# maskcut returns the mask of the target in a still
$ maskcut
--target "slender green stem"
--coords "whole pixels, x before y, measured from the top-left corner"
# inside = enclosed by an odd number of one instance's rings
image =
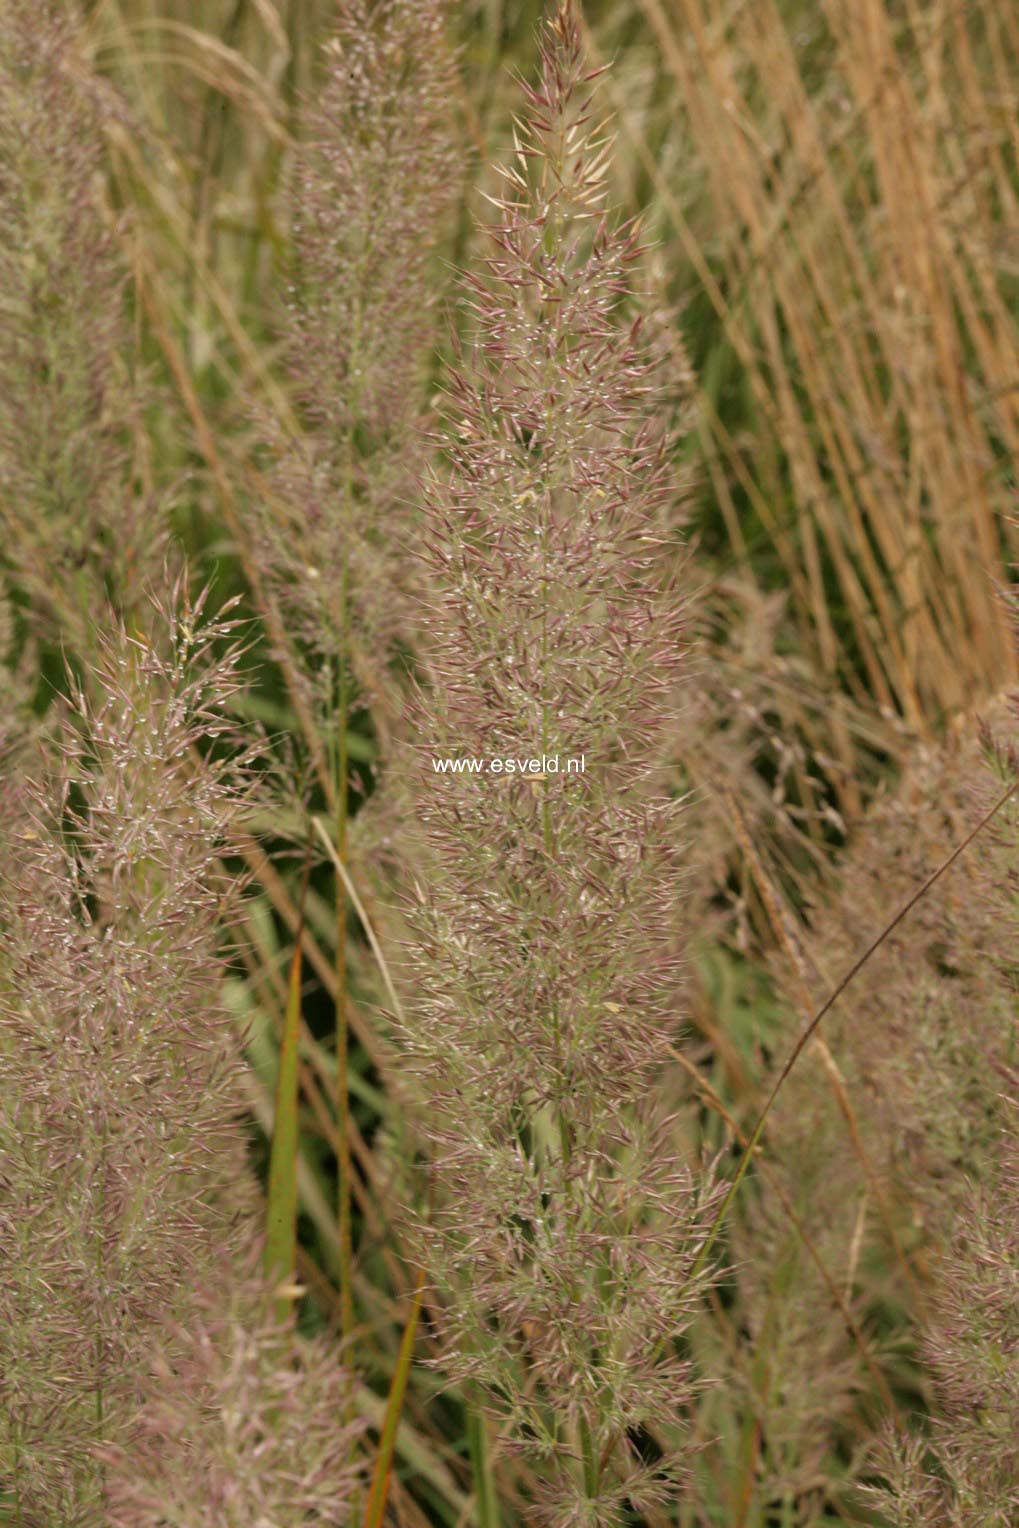
[[[382,1528],[392,1476],[397,1434],[404,1405],[425,1288],[425,1274],[422,1267],[418,1272],[412,1308],[402,1336],[379,1440],[374,1469],[363,1521],[363,1528]],[[356,1508],[351,1508],[349,1521],[357,1522]]]
[[[587,1417],[582,1412],[579,1425],[582,1453],[584,1488],[590,1501],[596,1501],[600,1491],[601,1463]]]
[[[353,1330],[351,1168],[349,1137],[349,1027],[347,1007],[347,941],[348,899],[343,878],[338,873],[335,879],[336,938],[335,966],[336,986],[335,1010],[336,1043],[338,1166],[338,1223],[340,1247],[340,1311],[343,1336],[349,1339]],[[342,651],[340,656],[339,693],[336,722],[338,733],[335,834],[337,853],[341,863],[346,865],[348,857],[348,744],[349,702],[346,655],[347,639],[347,577],[345,568],[341,594],[343,617]]]
[[[15,1522],[16,1528],[22,1528],[21,1473],[21,1432],[20,1423],[15,1423],[13,1435],[14,1445],[14,1492]]]
[[[96,1280],[97,1284],[96,1323],[94,1338],[95,1382],[95,1408],[96,1442],[101,1446],[105,1441],[105,1401],[103,1375],[105,1356],[105,1334],[103,1317],[105,1302],[105,1278],[104,1231],[106,1203],[107,1124],[104,1116],[100,1144],[100,1185],[97,1212],[96,1257]],[[101,1458],[98,1467],[101,1500],[105,1506],[106,1492],[104,1463]]]
[[[500,1520],[499,1504],[491,1468],[486,1425],[483,1413],[475,1402],[468,1401],[466,1411],[467,1442],[475,1491],[477,1517],[480,1528],[499,1528]]]
[[[349,907],[345,877],[338,873],[335,885],[336,930],[335,977],[338,1158],[338,1223],[340,1246],[340,1297],[341,1327],[345,1340],[350,1338],[354,1328],[352,1226],[351,1161],[349,1141],[349,1050],[347,928]],[[348,733],[351,707],[350,681],[351,631],[349,556],[344,557],[340,591],[338,673],[338,701],[335,719],[337,743],[336,812],[336,846],[339,865],[346,869],[348,858],[349,781]],[[344,508],[349,529],[353,524],[355,496],[355,421],[359,398],[353,387],[344,441]],[[361,305],[356,301],[351,329],[349,377],[357,376],[361,328]]]

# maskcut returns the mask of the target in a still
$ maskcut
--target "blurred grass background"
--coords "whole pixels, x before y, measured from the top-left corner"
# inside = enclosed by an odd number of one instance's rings
[[[707,1076],[739,1119],[753,1115],[752,1077],[778,1023],[769,983],[745,955],[777,939],[762,886],[796,910],[915,740],[947,735],[1014,678],[1014,645],[997,585],[1012,578],[1019,427],[1019,15],[1005,0],[587,0],[585,22],[592,61],[612,64],[605,87],[616,121],[615,198],[625,214],[646,211],[645,287],[664,320],[655,332],[691,410],[675,471],[691,481],[687,526],[703,641],[698,694],[675,757],[702,801],[706,895],[720,917],[701,954],[696,1018]],[[298,100],[313,88],[332,7],[323,0],[98,0],[83,6],[94,64],[123,91],[130,113],[107,118],[111,198],[132,275],[135,363],[151,384],[141,474],[150,491],[172,498],[175,529],[200,571],[262,615],[247,507],[262,490],[254,418],[265,407],[296,423],[275,358],[276,317],[293,271],[286,207]],[[387,1050],[354,1001],[351,1086],[362,1406],[378,1422],[414,1281],[393,1226],[397,1205],[385,1148],[400,1108]],[[457,311],[453,271],[472,257],[483,192],[508,145],[519,73],[532,70],[541,5],[468,0],[450,11],[462,63],[456,109],[464,149],[462,182],[435,266],[437,381]],[[528,1485],[519,1460],[469,1450],[469,1420],[457,1396],[438,1394],[438,1377],[415,1366],[401,1431],[392,1507],[401,1523],[488,1523],[513,1517]],[[312,883],[304,939],[307,987],[302,1048],[301,1275],[310,1291],[308,1320],[336,1312],[333,1065],[328,1049],[332,934],[327,881]],[[258,894],[247,907],[248,968],[230,989],[240,1016],[252,1024],[251,1114],[268,1128],[299,880],[251,844]],[[718,1433],[684,1523],[785,1524],[731,1477],[752,1478],[739,1412],[722,1407],[704,1426]],[[285,685],[264,649],[252,708],[276,730],[300,731]],[[373,743],[365,728],[351,739],[352,759],[370,763]],[[826,1499],[821,1521],[862,1521]],[[477,1472],[497,1472],[497,1493]]]

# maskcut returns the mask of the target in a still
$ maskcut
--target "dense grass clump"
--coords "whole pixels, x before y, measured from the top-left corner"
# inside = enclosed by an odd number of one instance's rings
[[[613,0],[515,6],[418,0],[0,1],[0,1522],[16,1528],[637,1526],[652,1528],[1013,1528],[1019,1520],[1016,931],[1019,774],[1014,632],[1019,27],[1004,0],[833,3]]]

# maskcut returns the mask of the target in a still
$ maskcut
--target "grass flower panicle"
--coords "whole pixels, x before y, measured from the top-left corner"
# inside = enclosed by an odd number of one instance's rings
[[[219,1000],[218,916],[239,882],[224,883],[219,864],[238,828],[249,786],[245,750],[226,762],[199,753],[234,729],[223,708],[239,685],[237,646],[215,656],[230,624],[205,620],[176,590],[150,642],[121,635],[104,643],[94,677],[95,702],[77,693],[65,729],[55,734],[45,778],[13,785],[22,811],[10,813],[2,890],[3,955],[0,959],[0,1133],[5,1277],[0,1292],[0,1479],[29,1521],[105,1522],[105,1473],[95,1447],[118,1439],[129,1426],[149,1344],[164,1322],[187,1312],[192,1294],[229,1247],[242,1247],[250,1236],[237,1035]]]
[[[322,786],[332,807],[336,848],[342,867],[348,862],[356,776],[350,760],[351,733],[369,703],[380,735],[392,718],[391,666],[399,640],[409,638],[403,547],[423,432],[419,428],[431,325],[427,272],[438,227],[456,176],[449,106],[455,77],[441,0],[344,0],[323,53],[321,84],[304,111],[294,182],[294,270],[281,341],[302,432],[298,438],[267,416],[262,436],[274,459],[269,498],[259,520],[259,558],[277,617],[273,623],[276,654],[285,667]],[[353,1239],[348,1103],[349,902],[339,878],[335,894],[335,970],[337,1162],[343,1328],[348,1336],[354,1321],[351,1270]]]
[[[110,1451],[110,1528],[158,1528],[170,1521],[182,1528],[234,1528],[263,1523],[279,1528],[334,1528],[347,1521],[353,1473],[350,1463],[351,1429],[341,1423],[350,1381],[329,1339],[289,1336],[283,1348],[269,1299],[257,1280],[238,1278],[237,1266],[222,1266],[218,1288],[200,1290],[186,1325],[171,1331],[166,1346],[156,1353],[144,1385],[139,1419],[128,1447]]]
[[[927,1434],[901,1434],[887,1427],[876,1452],[884,1484],[867,1489],[868,1498],[904,1528],[1010,1528],[1019,1512],[1019,1388],[1016,1359],[1019,1342],[1019,1142],[1014,1115],[1019,1101],[1019,1077],[1008,1078],[1012,1117],[1003,1121],[1006,1134],[987,1183],[971,1185],[952,1230],[951,1248],[939,1261],[935,1305],[924,1345],[934,1379],[934,1411]]]
[[[385,661],[397,636],[410,636],[402,552],[420,447],[423,391],[432,338],[434,303],[427,279],[435,242],[458,174],[449,109],[456,75],[438,0],[344,0],[322,52],[319,84],[303,110],[292,188],[294,262],[281,334],[283,356],[303,430],[299,441],[287,436],[278,422],[267,423],[266,436],[277,460],[272,507],[262,516],[261,559],[285,617],[287,634],[305,651],[302,673],[327,739],[368,693],[377,702],[386,695]]]
[[[1019,1156],[1016,1133],[1019,702],[995,697],[1014,679],[1015,277],[1019,23],[1004,0],[592,2],[534,6],[428,0],[0,1],[0,1524],[16,1528],[496,1528],[820,1528],[837,1520],[914,1528],[1015,1528],[1019,1521]],[[172,482],[175,581],[158,582],[171,522],[148,507]],[[463,269],[448,338],[437,318],[454,268]],[[187,597],[211,575],[236,601]]]
[[[680,802],[668,796],[661,767],[685,662],[684,613],[663,553],[676,551],[668,435],[658,423],[654,367],[642,351],[639,321],[625,317],[640,243],[636,227],[615,228],[603,205],[610,139],[595,119],[574,9],[565,6],[543,32],[540,83],[525,87],[527,110],[504,181],[484,274],[465,278],[476,338],[458,358],[449,385],[448,469],[428,481],[426,562],[433,585],[424,620],[434,686],[420,695],[415,716],[424,778],[416,799],[427,859],[408,958],[412,1013],[402,1032],[408,1057],[425,1084],[437,1195],[425,1259],[437,1286],[449,1373],[479,1382],[495,1410],[512,1418],[515,1441],[544,1459],[545,1508],[557,1522],[613,1521],[623,1505],[665,1490],[670,1466],[648,1467],[631,1443],[648,1419],[680,1415],[692,1392],[686,1365],[672,1347],[697,1302],[700,1281],[689,1277],[711,1195],[708,1178],[679,1151],[675,1125],[646,1102],[676,1026],[683,985]],[[542,778],[435,774],[433,756],[586,755],[584,775],[545,772]]]
[[[846,1450],[869,1432],[875,1375],[895,1381],[888,1355],[894,1344],[916,1350],[938,1385],[937,1335],[956,1325],[943,1303],[955,1296],[958,1315],[981,1284],[977,1238],[993,1236],[988,1210],[1010,1192],[999,1165],[1002,1130],[1015,1131],[995,1096],[1010,1075],[1016,1035],[1014,862],[1019,821],[1013,797],[943,880],[933,887],[876,952],[825,1020],[825,1029],[783,1087],[765,1137],[771,1178],[729,1227],[734,1280],[749,1339],[704,1357],[714,1371],[728,1372],[730,1392],[743,1391],[757,1418],[757,1443],[738,1466],[764,1493],[815,1506],[845,1490],[846,1468],[832,1466],[833,1438]],[[999,701],[988,713],[983,739],[971,728],[948,743],[916,748],[898,788],[876,802],[841,865],[841,890],[814,904],[802,944],[773,957],[790,1027],[831,987],[832,979],[960,842],[1017,775],[1015,706]],[[922,1460],[933,1444],[908,1439],[898,1417],[886,1463],[902,1523],[946,1522],[945,1469],[930,1476]],[[804,1231],[826,1270],[842,1272],[842,1311],[804,1250]],[[961,1249],[944,1259],[965,1226],[971,1261],[964,1280]],[[851,1478],[868,1475],[870,1454],[856,1447]],[[773,1183],[781,1185],[799,1226],[775,1198]],[[806,1333],[819,1363],[802,1365]],[[910,1336],[914,1324],[931,1334],[925,1347]],[[974,1378],[981,1372],[973,1350],[965,1360]],[[883,1402],[894,1414],[895,1400],[887,1382]],[[946,1425],[961,1439],[965,1428],[954,1420]],[[975,1473],[991,1481],[986,1458]]]
[[[915,1166],[909,1186],[924,1205],[934,1239],[932,1296],[924,1324],[923,1351],[933,1382],[932,1416],[926,1437],[909,1437],[887,1430],[881,1460],[886,1486],[869,1494],[897,1520],[919,1528],[938,1528],[945,1522],[964,1528],[1007,1528],[1019,1515],[1019,1092],[1015,1059],[1019,1022],[1016,994],[1016,851],[1019,846],[1019,809],[1013,796],[987,836],[971,874],[964,907],[957,905],[937,954],[958,990],[951,1018],[924,1059],[926,1117],[913,1105],[933,1149],[937,1188],[932,1194],[926,1170],[917,1182]],[[969,794],[982,803],[1019,777],[1019,696],[990,708],[976,741],[955,752],[954,771],[965,778]],[[916,1013],[921,1044],[931,1040],[926,1013]]]
[[[47,0],[4,0],[0,8],[0,314],[0,519],[12,575],[40,615],[82,650],[88,648],[95,613],[109,597],[127,613],[140,598],[143,578],[158,568],[159,533],[142,511],[132,483],[132,431],[139,427],[138,391],[128,371],[126,272],[111,211],[102,202],[103,123],[113,101],[107,86],[88,72],[73,19]]]

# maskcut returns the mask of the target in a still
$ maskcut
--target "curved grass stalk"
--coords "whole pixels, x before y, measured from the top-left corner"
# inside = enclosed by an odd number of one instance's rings
[[[688,1279],[692,1282],[703,1269],[760,1141],[765,1126],[783,1085],[827,1014],[870,959],[915,906],[952,866],[1019,789],[1018,779],[1002,793],[969,833],[920,885],[850,967],[806,1024],[776,1080],[749,1136],[735,1175],[724,1195],[709,1227],[708,1232],[689,1271]]]

